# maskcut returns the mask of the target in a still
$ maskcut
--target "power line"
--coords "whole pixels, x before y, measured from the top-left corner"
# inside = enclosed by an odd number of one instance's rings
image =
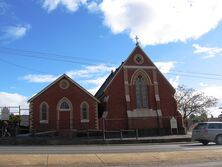
[[[188,72],[182,71],[176,71],[172,70],[172,72],[186,73],[184,74],[188,73],[186,74],[191,74],[204,75],[217,76],[221,76],[222,78],[222,75],[220,74],[204,73],[198,72],[186,71]]]
[[[38,59],[47,60],[61,62],[76,64],[91,65],[96,65],[96,63],[91,63],[80,61],[75,61],[68,59],[54,58],[41,56],[35,55],[29,55],[18,53],[16,53],[16,57],[17,56],[21,56],[23,57],[34,58]],[[2,51],[4,52],[0,52],[2,53],[10,55],[15,56],[15,54],[11,53],[9,53]]]
[[[25,69],[31,71],[37,72],[45,74],[49,74],[47,72],[38,70],[24,66],[13,63],[0,58],[0,62],[1,61],[10,65],[20,68]],[[169,72],[171,73],[167,73],[168,76],[168,74],[171,75],[177,75],[177,76],[179,75],[184,77],[193,78],[207,79],[212,80],[222,80],[222,78],[205,77],[201,76],[193,75],[181,74],[175,73]]]
[[[43,71],[42,71],[27,67],[13,63],[0,58],[0,61],[13,66],[27,70],[28,70],[41,73],[46,74],[48,73]]]
[[[63,60],[68,60],[63,58],[69,58],[68,61],[70,61],[72,59],[80,59],[84,61],[93,62],[91,61],[103,63],[108,61],[96,59],[91,59],[82,57],[74,56],[69,56],[61,54],[52,53],[39,51],[34,51],[22,49],[12,48],[4,47],[0,47],[0,51],[1,50],[8,52],[17,53],[15,52],[20,53],[25,53],[29,55],[31,54],[33,57],[33,53],[35,56],[36,54],[39,55],[53,56],[61,58],[59,57],[63,57],[62,61]],[[43,58],[45,58],[45,56],[40,56]],[[111,63],[113,62],[108,62]],[[113,64],[115,64],[114,62]]]
[[[171,72],[166,74],[173,75],[179,76],[178,75],[180,76],[194,78],[208,79],[211,80],[222,80],[222,78],[219,78],[207,77],[195,75],[181,74],[175,73],[174,73]]]
[[[78,64],[89,65],[98,65],[98,62],[96,63],[92,63],[92,61],[101,61],[101,60],[92,59],[88,59],[77,57],[67,56],[59,54],[49,53],[45,52],[35,51],[21,49],[2,47],[0,47],[0,51],[3,53],[14,56],[21,56],[31,58],[41,59],[45,60],[61,62]],[[209,79],[218,80],[222,80],[222,78],[214,78],[217,77],[222,77],[222,75],[218,74],[208,73],[195,72],[189,71],[188,72],[182,71],[173,71],[169,73],[166,74],[174,75],[178,75],[186,77],[197,78]],[[21,68],[29,69],[33,71],[36,71],[41,72],[41,71],[30,68],[25,67],[5,60],[1,59],[1,61]],[[60,58],[60,57],[73,58],[77,58],[83,60],[85,61],[74,61],[70,59]],[[50,56],[50,55],[53,56],[59,57],[59,58],[46,57],[47,55]],[[207,76],[216,76],[214,77],[205,77]],[[43,72],[41,73],[45,73],[47,72]]]

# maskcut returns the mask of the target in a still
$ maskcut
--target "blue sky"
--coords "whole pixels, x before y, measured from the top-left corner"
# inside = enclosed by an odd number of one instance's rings
[[[202,91],[207,95],[217,97],[220,101],[217,107],[213,110],[212,114],[216,116],[220,113],[218,107],[222,106],[222,71],[220,67],[222,62],[222,26],[221,22],[222,18],[222,1],[218,0],[183,0],[179,1],[175,0],[63,0],[0,0],[0,74],[1,78],[0,87],[0,106],[6,106],[19,105],[27,107],[26,101],[62,74],[66,73],[85,88],[94,94],[110,72],[120,65],[129,55],[135,46],[135,35],[139,37],[140,44],[149,57],[154,61],[167,78],[175,87],[179,84],[183,84],[189,87]]]

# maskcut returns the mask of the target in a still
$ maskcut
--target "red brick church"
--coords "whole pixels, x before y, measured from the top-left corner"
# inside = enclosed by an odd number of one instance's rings
[[[137,45],[129,56],[115,71],[111,73],[95,95],[96,98],[100,100],[99,108],[100,128],[108,130],[131,129],[138,129],[152,131],[150,134],[156,134],[157,132],[170,133],[171,128],[170,125],[170,120],[173,116],[177,121],[177,125],[179,133],[183,133],[182,115],[177,110],[177,103],[174,97],[175,90],[168,81],[144,52],[138,44]]]
[[[35,131],[44,131],[66,129],[73,130],[88,129],[115,130],[126,129],[124,130],[136,129],[155,132],[151,134],[157,134],[157,132],[170,133],[170,120],[172,117],[176,118],[178,130],[183,133],[182,117],[177,110],[177,104],[174,98],[175,90],[163,75],[140,47],[138,44],[134,49],[127,59],[113,72],[109,76],[94,96],[66,75],[64,74],[29,100],[30,106],[31,128]]]
[[[98,114],[97,109],[99,100],[92,95],[86,90],[66,75],[64,74],[57,79],[37,94],[28,101],[30,106],[30,129],[35,132],[48,131],[54,130],[58,131],[63,130],[68,130],[91,129],[98,129]]]

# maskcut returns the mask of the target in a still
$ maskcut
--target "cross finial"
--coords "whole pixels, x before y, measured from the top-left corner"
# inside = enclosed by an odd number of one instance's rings
[[[136,42],[136,46],[140,45],[139,44],[139,39],[137,35],[135,38]]]

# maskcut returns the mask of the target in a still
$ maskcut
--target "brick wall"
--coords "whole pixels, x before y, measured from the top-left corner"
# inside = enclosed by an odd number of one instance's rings
[[[72,105],[73,123],[73,129],[94,129],[96,128],[96,124],[97,118],[95,117],[96,113],[96,108],[97,102],[90,96],[85,92],[71,82],[69,80],[69,85],[70,85],[68,89],[61,89],[59,85],[59,80],[58,82],[51,86],[32,101],[32,107],[33,113],[32,117],[33,121],[33,129],[36,131],[42,131],[53,130],[57,129],[57,105],[62,98],[65,97],[70,101]],[[70,127],[70,112],[72,111],[60,111],[59,114],[60,114],[59,127],[61,129],[69,129]],[[49,108],[49,122],[47,123],[40,123],[40,105],[42,102],[46,102],[48,104]],[[83,101],[87,102],[89,105],[89,122],[82,122],[81,124],[80,106]]]

